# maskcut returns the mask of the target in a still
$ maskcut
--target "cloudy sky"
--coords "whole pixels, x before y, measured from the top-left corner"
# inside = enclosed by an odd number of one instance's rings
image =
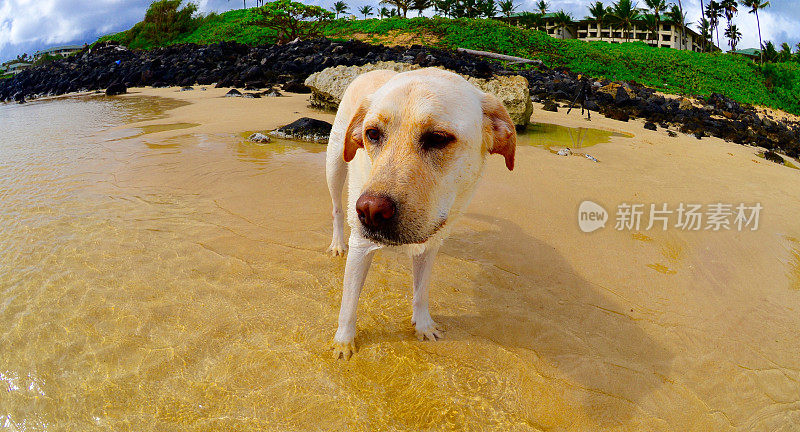
[[[8,60],[23,52],[32,53],[39,49],[62,44],[81,44],[94,41],[98,36],[127,29],[140,20],[151,0],[0,0],[0,61]],[[763,38],[780,43],[787,42],[794,46],[800,41],[800,9],[798,0],[771,0],[771,7],[760,14]],[[744,35],[739,47],[758,47],[755,17],[742,8],[735,21]],[[590,0],[550,0],[552,10],[564,9],[577,18],[584,17]],[[242,0],[197,0],[200,12],[221,11],[242,7]],[[700,0],[682,0],[692,23],[700,19]],[[364,4],[376,6],[379,0],[346,0],[353,10]],[[534,0],[517,0],[519,11],[533,9]],[[311,0],[306,2],[328,7],[336,0]],[[247,0],[248,6],[254,5],[254,0]],[[643,7],[643,0],[638,1]]]

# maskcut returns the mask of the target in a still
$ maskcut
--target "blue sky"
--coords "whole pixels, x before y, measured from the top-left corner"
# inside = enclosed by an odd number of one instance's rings
[[[0,0],[0,61],[8,60],[23,52],[32,53],[36,50],[56,45],[91,42],[102,35],[127,29],[140,20],[151,0]],[[800,9],[797,0],[771,0],[772,7],[760,13],[762,33],[765,40],[772,40],[778,43],[787,42],[794,46],[800,41]],[[758,43],[755,17],[741,9],[735,20],[744,36],[739,47],[756,47]],[[587,7],[591,0],[550,0],[552,10],[564,9],[577,18],[585,16]],[[219,12],[242,7],[242,0],[201,0],[196,2],[201,12],[215,11]],[[682,0],[692,23],[700,19],[700,0]],[[351,6],[351,11],[365,4],[376,6],[379,0],[346,0]],[[517,0],[518,10],[532,10],[534,0]],[[306,2],[328,7],[336,0],[311,0]],[[254,5],[254,0],[247,0],[248,7]],[[644,1],[638,0],[642,7]]]

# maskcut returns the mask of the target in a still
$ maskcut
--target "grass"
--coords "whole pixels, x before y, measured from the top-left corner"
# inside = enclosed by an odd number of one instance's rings
[[[360,20],[341,19],[332,21],[323,28],[325,36],[334,39],[347,39],[354,36],[371,41],[389,42],[387,37],[451,49],[459,47],[489,51],[529,58],[541,59],[547,67],[564,68],[597,78],[635,81],[667,93],[699,96],[720,93],[740,102],[766,106],[800,115],[800,64],[794,62],[767,64],[762,67],[743,57],[721,53],[700,53],[664,48],[651,47],[641,42],[618,44],[555,39],[540,31],[515,27],[497,20],[475,19],[416,18],[405,19],[392,18]],[[190,43],[206,44],[222,41],[235,41],[247,44],[271,43],[275,41],[275,33],[265,28],[243,24],[251,10],[236,10],[204,18],[194,31],[180,35],[166,44]],[[123,32],[99,39],[126,42],[127,34]],[[131,48],[151,48],[145,42]]]

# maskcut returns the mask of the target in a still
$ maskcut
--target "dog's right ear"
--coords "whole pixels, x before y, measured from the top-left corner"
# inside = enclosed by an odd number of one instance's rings
[[[363,148],[363,122],[370,102],[365,98],[361,102],[358,108],[351,118],[344,137],[343,155],[345,162],[349,162],[354,158],[358,148]]]

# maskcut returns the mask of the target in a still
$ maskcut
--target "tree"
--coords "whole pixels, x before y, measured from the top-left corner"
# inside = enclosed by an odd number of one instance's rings
[[[709,22],[711,29],[712,34],[716,30],[717,47],[720,47],[719,34],[719,29],[720,19],[723,15],[723,10],[721,4],[715,0],[711,0],[708,5],[706,9],[705,14]]]
[[[257,25],[275,30],[279,43],[284,43],[299,38],[313,38],[322,36],[322,27],[335,17],[334,13],[320,7],[287,0],[276,0],[258,8],[245,20],[245,24]]]
[[[602,28],[606,21],[609,13],[609,9],[607,9],[601,1],[596,1],[595,3],[589,6],[590,19],[595,22],[598,28],[598,35],[602,41]]]
[[[410,8],[410,9],[418,11],[420,17],[423,13],[423,12],[433,6],[433,0],[414,0]]]
[[[572,16],[568,13],[563,10],[559,10],[559,11],[555,13],[553,17],[556,25],[560,28],[561,39],[564,39],[567,26],[573,22]]]
[[[790,45],[785,42],[781,44],[781,49],[778,56],[780,62],[785,62],[790,61],[792,57],[792,53]]]
[[[497,8],[494,0],[479,0],[477,4],[479,4],[477,8],[479,12],[479,15],[488,18],[492,18],[496,16],[497,12]]]
[[[539,10],[539,13],[543,15],[546,14],[548,9],[550,5],[544,0],[540,0],[536,3],[535,7]]]
[[[644,14],[643,23],[646,29],[650,34],[650,38],[651,42],[655,40],[656,46],[658,46],[658,42],[660,23],[657,17],[653,14]]]
[[[725,36],[729,39],[729,46],[731,47],[731,51],[736,51],[736,46],[741,39],[742,35],[738,30],[737,26],[731,23],[727,28],[725,32]]]
[[[764,60],[768,62],[774,62],[779,59],[779,54],[776,49],[772,41],[767,41],[762,48],[762,52]]]
[[[333,5],[336,20],[337,19],[339,14],[344,14],[349,8],[349,7],[345,2],[340,0],[340,1],[335,2]]]
[[[759,40],[759,46],[763,48],[763,43],[762,43],[760,23],[758,12],[759,9],[764,9],[770,6],[770,2],[761,0],[740,0],[742,6],[749,7],[750,9],[749,13],[754,13],[756,17],[757,23],[758,32]],[[762,65],[763,63],[763,53],[760,58]]]
[[[367,19],[367,17],[373,15],[373,7],[368,5],[362,6],[364,7],[359,8],[358,12],[363,15],[364,15],[364,19]]]
[[[379,4],[393,6],[397,9],[398,16],[402,12],[403,18],[406,18],[408,9],[412,6],[410,0],[381,0]]]
[[[498,3],[500,11],[505,17],[509,17],[513,14],[516,7],[514,4],[513,0],[503,0]]]
[[[660,31],[661,23],[661,14],[667,10],[667,5],[665,0],[645,0],[646,5],[652,12],[656,20],[658,29],[657,31]],[[658,34],[657,37],[658,40]]]
[[[709,20],[702,17],[701,19],[697,24],[700,31],[700,36],[703,42],[703,51],[706,52],[709,50],[706,47],[706,42],[712,42],[713,45],[711,28]]]
[[[679,42],[679,49],[684,49],[686,45],[685,34],[683,30],[686,25],[686,16],[682,12],[679,6],[673,4],[672,8],[668,11],[666,15],[670,21],[676,25],[681,27],[681,34]]]
[[[185,7],[181,8],[182,0],[159,0],[152,3],[147,10],[144,19],[141,24],[141,35],[146,39],[158,45],[162,44],[163,42],[172,40],[178,35],[190,31],[194,22],[193,17],[198,7],[192,3],[188,3]]]
[[[624,30],[623,31],[626,41],[628,41],[630,36],[630,31],[634,23],[640,16],[637,4],[632,2],[632,0],[619,0],[615,3],[614,3],[609,14],[609,21],[618,29]]]

